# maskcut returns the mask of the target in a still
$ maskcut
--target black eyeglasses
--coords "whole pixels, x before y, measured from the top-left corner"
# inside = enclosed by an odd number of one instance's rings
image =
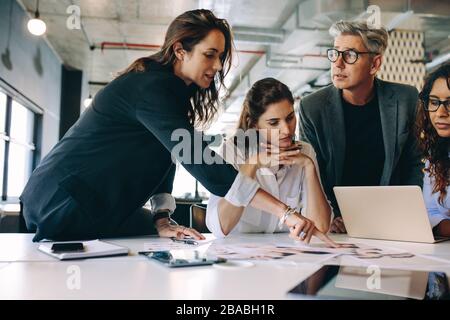
[[[332,48],[327,50],[327,56],[329,61],[332,62],[336,62],[338,59],[340,55],[342,55],[344,62],[348,64],[354,64],[358,59],[360,54],[379,54],[376,52],[360,52],[353,49],[350,49],[342,51],[337,50],[337,49]]]
[[[446,110],[446,111],[450,113],[450,100],[442,100],[430,98],[428,101],[424,101],[424,107],[425,111],[434,112],[436,112],[442,104]]]

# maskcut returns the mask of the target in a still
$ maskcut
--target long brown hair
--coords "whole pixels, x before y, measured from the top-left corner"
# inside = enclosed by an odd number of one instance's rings
[[[419,96],[419,98],[415,132],[419,142],[419,146],[424,157],[431,164],[424,171],[434,177],[435,183],[432,192],[434,193],[439,192],[439,203],[442,205],[447,192],[446,188],[450,185],[450,161],[448,153],[450,144],[449,143],[450,139],[441,137],[437,133],[431,122],[428,111],[425,110],[424,106],[428,105],[429,100],[429,96],[435,81],[441,78],[446,79],[448,88],[450,89],[450,63],[440,67],[426,78],[424,86]]]
[[[223,66],[222,70],[218,72],[217,87],[216,81],[212,81],[210,87],[205,89],[199,87],[192,99],[191,109],[188,116],[191,124],[199,123],[206,124],[212,120],[217,112],[217,106],[219,98],[218,94],[219,88],[224,87],[224,78],[230,69],[232,57],[232,36],[229,25],[226,20],[217,18],[211,11],[203,9],[198,9],[185,12],[174,19],[169,26],[166,34],[164,43],[158,52],[150,56],[138,59],[122,72],[119,74],[122,75],[131,72],[143,72],[148,71],[148,61],[155,61],[163,65],[168,65],[173,66],[177,60],[173,47],[175,43],[180,42],[185,50],[189,52],[213,30],[218,30],[223,33],[225,40],[225,49],[221,58],[221,62]]]
[[[273,78],[265,78],[254,83],[252,87],[248,92],[243,103],[243,108],[238,123],[238,129],[247,130],[254,127],[261,115],[265,113],[269,105],[275,103],[287,100],[294,105],[294,98],[289,88],[281,82]]]

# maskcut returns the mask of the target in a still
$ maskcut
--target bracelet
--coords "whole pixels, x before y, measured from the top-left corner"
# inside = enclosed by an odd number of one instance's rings
[[[296,209],[288,206],[287,207],[282,217],[281,217],[278,225],[280,229],[284,226],[283,225],[287,219],[289,215],[290,215],[296,212]]]

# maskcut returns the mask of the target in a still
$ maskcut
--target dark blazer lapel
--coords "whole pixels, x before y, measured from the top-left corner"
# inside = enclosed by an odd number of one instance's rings
[[[389,185],[390,179],[392,173],[395,154],[395,149],[397,133],[398,101],[396,99],[393,91],[389,89],[383,81],[376,79],[375,84],[377,91],[381,122],[385,153],[385,161],[380,183],[382,185]]]
[[[335,184],[338,185],[341,183],[345,153],[345,129],[344,116],[341,97],[340,90],[333,86],[330,91],[327,105],[328,109],[326,112],[328,119],[328,124],[329,132],[328,136],[330,140],[333,152],[334,158],[329,160],[334,162],[335,172]]]

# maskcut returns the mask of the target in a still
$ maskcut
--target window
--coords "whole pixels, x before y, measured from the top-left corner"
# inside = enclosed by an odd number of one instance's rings
[[[4,164],[5,162],[5,143],[7,139],[5,128],[6,124],[6,117],[7,101],[7,97],[5,93],[0,92],[0,164]],[[3,188],[4,165],[0,167],[0,191],[4,189]]]
[[[35,141],[35,130],[37,115],[32,111],[11,97],[0,91],[0,183],[2,194],[2,201],[13,202],[17,202],[33,169],[34,160],[36,152]]]
[[[184,199],[195,199],[195,193],[197,187],[198,196],[204,199],[209,198],[209,193],[206,188],[205,188],[181,165],[177,162],[176,174],[174,179],[172,195],[177,198]]]

